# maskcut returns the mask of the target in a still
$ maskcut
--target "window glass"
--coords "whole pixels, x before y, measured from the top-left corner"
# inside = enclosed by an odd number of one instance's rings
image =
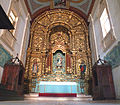
[[[110,23],[107,12],[106,7],[103,11],[103,12],[100,18],[101,28],[102,26],[103,37],[105,37],[110,30],[111,29],[110,24]]]
[[[9,19],[13,25],[15,29],[15,24],[17,20],[17,18],[12,10],[11,12],[10,10]],[[10,30],[11,33],[13,33],[13,30]]]

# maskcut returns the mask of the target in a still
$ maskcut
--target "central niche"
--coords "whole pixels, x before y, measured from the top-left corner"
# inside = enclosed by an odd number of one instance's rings
[[[66,60],[65,62],[66,55],[65,57],[67,50],[65,50],[69,48],[68,42],[69,44],[69,38],[70,40],[69,36],[69,32],[67,28],[63,26],[59,25],[54,27],[53,27],[50,32],[50,38],[49,43],[50,41],[50,47],[52,55],[52,72],[55,73],[66,73]]]
[[[53,52],[53,71],[54,73],[59,72],[64,73],[65,71],[65,55],[61,50],[57,50],[54,54]]]

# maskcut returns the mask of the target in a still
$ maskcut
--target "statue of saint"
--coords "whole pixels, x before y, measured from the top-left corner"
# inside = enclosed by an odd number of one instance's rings
[[[33,62],[33,68],[32,69],[33,73],[37,73],[38,71],[38,67],[37,60],[36,58]]]
[[[57,59],[57,68],[62,68],[62,58],[60,54],[58,54]]]

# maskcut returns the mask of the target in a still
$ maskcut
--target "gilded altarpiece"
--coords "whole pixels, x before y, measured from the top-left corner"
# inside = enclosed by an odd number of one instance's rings
[[[87,82],[91,76],[91,55],[89,46],[88,35],[88,27],[85,22],[83,18],[72,12],[68,10],[58,9],[55,10],[47,11],[42,14],[33,20],[31,27],[30,40],[27,52],[26,70],[25,73],[25,90],[30,92],[34,92],[35,87],[38,82],[41,81],[60,81],[80,82],[81,74],[80,65],[82,64],[86,65],[86,70],[84,80],[85,81],[84,85],[86,93],[87,93],[88,87],[88,82]]]

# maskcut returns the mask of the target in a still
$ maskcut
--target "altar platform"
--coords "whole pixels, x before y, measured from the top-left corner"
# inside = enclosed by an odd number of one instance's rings
[[[79,92],[79,87],[78,83],[74,82],[60,82],[50,81],[52,82],[48,81],[42,81],[37,84],[36,85],[35,92],[40,94],[38,95],[41,96],[45,96],[60,97],[76,97]]]

